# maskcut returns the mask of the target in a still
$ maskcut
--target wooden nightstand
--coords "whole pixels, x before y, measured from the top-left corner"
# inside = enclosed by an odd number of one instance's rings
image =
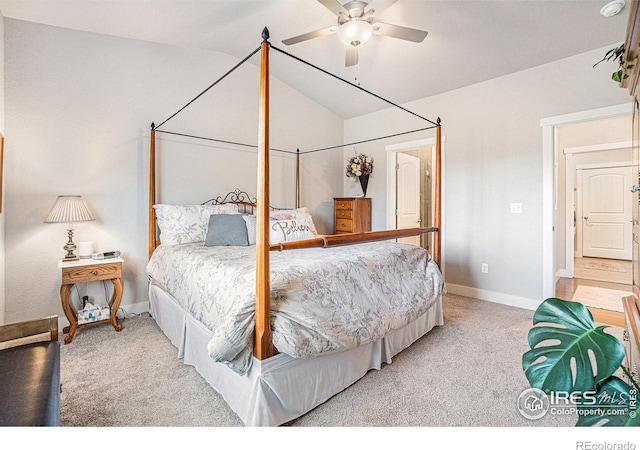
[[[358,233],[371,231],[371,198],[353,198],[334,198],[334,234],[349,233]]]
[[[109,259],[101,260],[88,259],[70,262],[59,261],[58,266],[62,272],[62,283],[60,292],[62,307],[70,325],[62,331],[69,334],[64,338],[65,345],[71,342],[77,329],[87,326],[110,322],[116,331],[121,331],[122,325],[117,323],[117,312],[120,305],[123,290],[121,280],[123,259],[118,257]],[[110,312],[110,318],[79,325],[77,313],[70,305],[70,293],[74,284],[84,282],[100,281],[102,280],[111,280],[114,288],[112,296],[109,302]]]

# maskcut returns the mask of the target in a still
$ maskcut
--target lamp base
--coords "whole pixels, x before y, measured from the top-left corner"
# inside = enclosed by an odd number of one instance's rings
[[[66,256],[63,259],[64,262],[74,261],[78,261],[79,257],[73,253],[77,248],[72,239],[73,237],[73,229],[68,229],[68,241],[64,248],[67,252]]]

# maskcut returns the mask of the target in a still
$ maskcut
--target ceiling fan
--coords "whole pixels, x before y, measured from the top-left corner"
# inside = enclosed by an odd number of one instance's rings
[[[374,19],[375,10],[371,8],[365,11],[370,3],[359,0],[352,0],[343,4],[337,0],[317,0],[337,16],[337,25],[320,29],[281,41],[286,45],[291,45],[322,36],[333,34],[337,34],[341,41],[347,45],[347,50],[345,63],[347,67],[358,64],[358,46],[363,44],[374,34],[405,40],[418,43],[423,41],[429,32],[412,28],[379,22]],[[397,0],[387,0],[385,7],[392,5]]]

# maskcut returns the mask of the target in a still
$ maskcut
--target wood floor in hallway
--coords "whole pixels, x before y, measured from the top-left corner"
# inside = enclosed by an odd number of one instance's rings
[[[597,322],[618,326],[625,326],[625,322],[622,303],[622,297],[632,292],[632,272],[631,261],[612,260],[593,258],[576,258],[574,266],[574,278],[560,278],[556,284],[556,297],[566,300],[578,301],[588,307]]]

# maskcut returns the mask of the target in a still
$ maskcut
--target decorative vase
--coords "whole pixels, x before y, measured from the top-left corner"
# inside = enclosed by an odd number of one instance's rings
[[[363,192],[363,197],[366,197],[367,186],[368,186],[369,175],[362,175],[358,177],[360,182],[361,187]]]

